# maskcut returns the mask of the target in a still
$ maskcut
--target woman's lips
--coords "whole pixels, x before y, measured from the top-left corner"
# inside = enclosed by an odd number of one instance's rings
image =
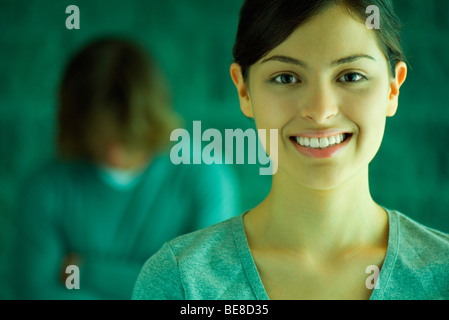
[[[349,133],[339,133],[311,133],[302,135],[294,136],[290,138],[296,149],[304,155],[309,157],[314,158],[322,159],[331,157],[341,150],[346,147],[353,135]]]

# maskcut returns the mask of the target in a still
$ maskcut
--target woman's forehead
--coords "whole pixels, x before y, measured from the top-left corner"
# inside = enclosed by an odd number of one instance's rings
[[[271,56],[288,56],[312,65],[314,61],[331,64],[337,60],[355,55],[368,55],[376,59],[384,56],[378,44],[374,31],[367,28],[365,24],[356,19],[346,11],[337,6],[332,6],[315,16],[298,28],[284,41],[259,60],[259,64]]]

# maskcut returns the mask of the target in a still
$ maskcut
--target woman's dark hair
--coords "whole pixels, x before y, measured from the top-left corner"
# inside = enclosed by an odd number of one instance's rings
[[[372,29],[376,34],[379,45],[386,57],[390,67],[390,74],[394,77],[397,62],[406,60],[401,46],[400,30],[401,26],[400,20],[394,11],[392,0],[246,0],[241,8],[237,35],[233,50],[234,61],[241,66],[244,79],[247,79],[249,67],[265,56],[269,52],[283,42],[298,28],[314,16],[330,6],[336,4],[347,10],[354,17],[364,23],[369,16],[366,12],[368,6],[373,5],[379,7],[381,23],[380,29]]]
[[[167,146],[170,132],[178,125],[178,118],[171,108],[171,100],[168,84],[162,71],[143,47],[129,40],[113,37],[94,40],[85,46],[71,58],[64,72],[59,90],[59,101],[57,146],[59,155],[64,158],[91,158],[95,140],[102,144],[106,144],[108,139],[113,139],[128,148],[150,151],[156,151]]]

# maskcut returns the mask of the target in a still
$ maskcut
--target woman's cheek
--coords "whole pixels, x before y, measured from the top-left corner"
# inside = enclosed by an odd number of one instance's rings
[[[367,121],[371,122],[381,120],[386,117],[387,105],[388,107],[387,100],[388,93],[385,86],[381,80],[377,80],[366,83],[364,87],[346,97],[347,101],[350,101],[351,109],[351,114],[360,121],[364,122]]]
[[[387,103],[379,99],[384,92],[371,90],[368,95],[360,96],[360,99],[354,100],[355,104],[352,104],[351,110],[348,114],[351,121],[357,125],[358,129],[358,147],[364,150],[364,152],[369,158],[373,158],[377,152],[381,144],[385,128]]]
[[[284,96],[280,95],[265,94],[259,96],[257,100],[253,100],[253,106],[255,117],[256,123],[260,125],[260,128],[267,128],[265,129],[274,128],[281,129],[282,125],[286,123],[291,116],[294,111],[294,103],[289,99]]]

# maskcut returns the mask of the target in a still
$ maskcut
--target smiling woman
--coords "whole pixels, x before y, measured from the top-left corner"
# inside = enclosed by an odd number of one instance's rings
[[[390,0],[339,0],[304,1],[282,0],[246,0],[242,8],[230,73],[237,90],[242,112],[254,120],[258,129],[278,129],[278,171],[272,178],[272,187],[267,197],[256,207],[237,217],[195,233],[171,241],[147,261],[138,279],[134,292],[134,299],[449,299],[449,235],[423,226],[399,212],[382,207],[373,200],[370,193],[368,169],[382,142],[387,117],[394,116],[398,107],[400,89],[407,76],[407,66],[400,46],[399,23]],[[366,27],[366,9],[370,4],[380,8],[381,22],[380,30]],[[368,284],[366,270],[380,270],[374,286]],[[269,140],[265,150],[271,150]]]

